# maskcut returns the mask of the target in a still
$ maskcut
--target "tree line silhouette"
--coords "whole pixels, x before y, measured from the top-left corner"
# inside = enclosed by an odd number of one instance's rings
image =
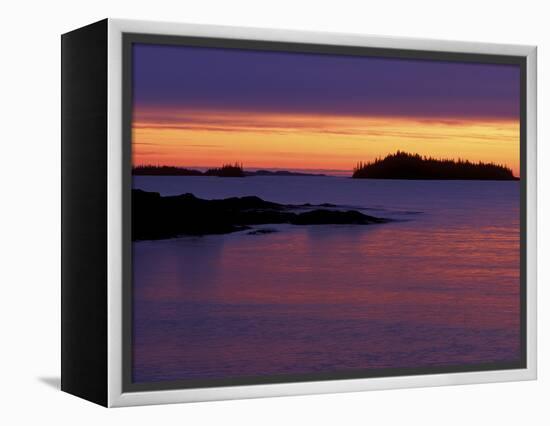
[[[513,174],[512,170],[506,166],[493,163],[473,162],[467,160],[441,159],[413,154],[398,150],[395,154],[390,154],[383,158],[377,158],[371,162],[359,162],[353,170],[352,178],[390,179],[477,180],[518,180]],[[243,177],[251,175],[301,175],[300,173],[259,171],[253,172],[245,172],[242,163],[237,162],[233,164],[228,163],[216,168],[211,168],[203,172],[199,170],[165,165],[143,165],[135,166],[132,170],[133,175],[160,176],[207,176],[230,177]]]
[[[243,167],[242,163],[236,163],[234,164],[226,164],[222,165],[222,167],[209,169],[203,174],[207,176],[230,177],[243,177],[245,176]]]
[[[159,176],[164,176],[168,175],[173,176],[207,176],[230,177],[243,177],[245,176],[242,163],[236,163],[234,164],[225,164],[218,168],[211,168],[202,173],[200,170],[184,168],[174,166],[144,165],[135,166],[132,170],[132,175]]]
[[[499,164],[479,162],[475,163],[468,160],[438,159],[400,151],[390,154],[383,158],[379,158],[367,163],[359,162],[354,169],[352,177],[357,178],[388,179],[443,179],[470,180],[516,180],[511,169]]]

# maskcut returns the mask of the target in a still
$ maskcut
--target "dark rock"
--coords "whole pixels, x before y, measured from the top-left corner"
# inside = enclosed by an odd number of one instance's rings
[[[274,233],[279,232],[275,229],[269,228],[261,228],[263,229],[259,229],[248,232],[247,235],[260,235]]]
[[[315,210],[302,213],[293,218],[290,223],[298,225],[314,225],[337,224],[354,224],[361,225],[377,223],[384,223],[388,221],[387,219],[378,218],[373,216],[366,215],[357,211],[351,210],[346,211],[326,210]]]
[[[301,213],[292,212],[293,207],[267,201],[255,196],[235,197],[218,200],[207,200],[198,198],[189,193],[176,196],[169,196],[163,197],[158,193],[139,190],[132,190],[132,240],[149,240],[169,238],[185,235],[225,234],[249,229],[253,225],[279,224],[283,223],[303,225],[353,224],[362,225],[387,222],[388,220],[366,215],[357,211],[351,210],[343,211],[318,209]],[[265,230],[258,230],[258,233],[266,233]]]

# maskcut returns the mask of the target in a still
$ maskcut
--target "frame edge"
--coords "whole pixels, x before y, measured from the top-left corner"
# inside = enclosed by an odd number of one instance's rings
[[[106,215],[107,205],[107,178],[105,173],[107,164],[107,21],[103,20],[62,35],[61,39],[62,55],[61,131],[62,171],[61,188],[62,196],[61,221],[62,241],[61,272],[61,390],[101,405],[107,405],[108,372],[107,367],[107,227]]]
[[[108,177],[108,229],[109,265],[108,269],[109,285],[109,372],[108,405],[112,407],[252,398],[392,389],[433,386],[470,384],[533,380],[537,379],[536,328],[536,147],[536,46],[469,42],[397,37],[383,37],[354,34],[273,29],[267,29],[113,19],[109,19],[108,102]],[[122,33],[168,34],[178,36],[212,37],[268,41],[391,48],[417,50],[516,56],[527,59],[527,137],[526,141],[528,170],[527,211],[527,368],[523,369],[376,378],[224,387],[132,392],[122,392],[122,271],[121,267],[122,243],[121,234],[122,212],[122,170]]]

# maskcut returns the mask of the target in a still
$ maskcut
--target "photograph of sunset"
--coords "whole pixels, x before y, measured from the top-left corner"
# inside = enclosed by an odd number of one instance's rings
[[[131,50],[131,95],[133,296],[132,301],[132,377],[133,383],[198,382],[309,379],[401,374],[417,371],[457,371],[461,369],[514,368],[521,360],[520,317],[520,66],[512,64],[268,50],[165,44],[133,43]]]

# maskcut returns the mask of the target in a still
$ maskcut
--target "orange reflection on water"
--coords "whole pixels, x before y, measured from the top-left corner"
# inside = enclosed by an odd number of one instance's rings
[[[328,182],[324,192],[338,195],[340,186],[347,188],[353,200],[369,203],[418,203],[407,210],[425,206],[423,213],[402,213],[403,220],[381,225],[355,226],[281,226],[276,233],[254,236],[241,233],[219,236],[194,237],[134,244],[135,381],[342,371],[352,369],[434,366],[516,361],[520,352],[520,308],[518,183],[440,182],[371,182],[366,187],[349,179],[330,178],[336,183],[332,188]]]

